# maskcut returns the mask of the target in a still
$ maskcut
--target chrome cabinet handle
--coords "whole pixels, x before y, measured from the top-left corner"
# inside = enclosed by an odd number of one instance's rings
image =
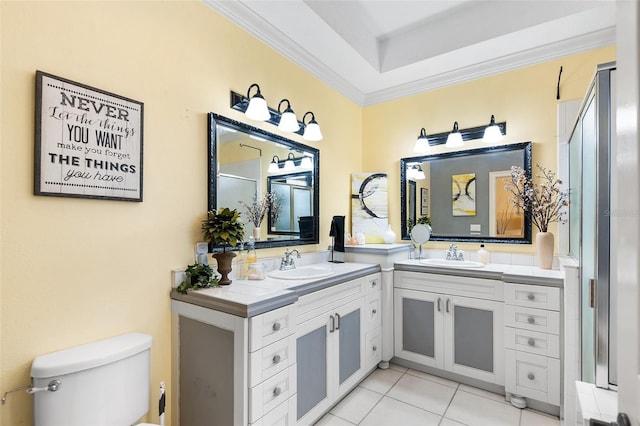
[[[281,324],[278,322],[277,322],[273,324],[272,329],[274,331],[279,331],[281,328]]]
[[[535,299],[535,295],[533,294],[529,294],[527,297],[529,301],[534,301]]]
[[[372,314],[376,314],[377,312],[376,308],[375,310],[374,308],[372,311]]]
[[[441,312],[441,300],[440,296],[437,300],[437,308],[438,312]]]
[[[336,313],[335,315],[336,319],[336,325],[335,329],[338,330],[340,329],[340,319],[341,319],[340,315]]]
[[[377,351],[377,346],[374,345],[372,348],[372,349],[374,352]]]
[[[528,379],[533,381],[535,378],[534,374],[532,373],[528,373],[527,377]]]
[[[449,313],[450,311],[450,306],[449,308],[450,303],[450,299],[448,298],[447,297],[445,308],[446,313]]]
[[[371,286],[374,287],[378,286],[377,285],[377,281],[375,280],[371,282]]]
[[[527,320],[529,324],[534,324],[535,322],[535,318],[530,316]]]
[[[534,345],[535,347],[535,340],[533,338],[529,338],[528,341],[528,345],[533,347]]]
[[[273,393],[273,395],[277,397],[278,396],[282,393],[282,389],[278,386],[279,387],[274,388]]]
[[[333,315],[330,315],[330,333],[333,333],[335,330],[335,319]]]
[[[281,356],[277,354],[277,355],[274,356],[272,360],[273,364],[278,364],[281,360]]]

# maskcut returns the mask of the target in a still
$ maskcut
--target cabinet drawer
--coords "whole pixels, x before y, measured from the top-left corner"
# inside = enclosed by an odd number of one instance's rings
[[[505,303],[520,306],[560,311],[560,288],[540,286],[505,283]]]
[[[365,277],[367,295],[379,294],[381,291],[382,283],[381,274],[377,273],[369,276]]]
[[[295,350],[296,352],[295,335],[287,337],[249,354],[249,387],[253,387],[272,376],[282,371],[295,363],[296,359]]]
[[[295,414],[296,402],[295,396],[286,400],[254,423],[251,423],[251,426],[292,426],[296,424]]]
[[[443,294],[499,301],[504,301],[504,284],[502,281],[487,279],[463,277],[458,276],[396,270],[394,273],[394,288],[399,288]]]
[[[327,312],[327,306],[334,304],[338,304],[347,303],[365,296],[365,279],[369,277],[364,277],[335,285],[300,297],[295,304],[296,308],[296,324],[300,324],[324,313]]]
[[[249,422],[252,423],[261,418],[264,414],[269,412],[296,393],[296,364],[266,380],[260,384],[254,387],[249,389]]]
[[[365,314],[364,319],[366,322],[366,329],[369,329],[373,327],[379,327],[381,323],[381,298],[379,294],[374,296],[366,296]]]
[[[506,349],[506,371],[505,390],[511,393],[556,405],[560,405],[560,362],[558,359]]]
[[[517,328],[505,327],[505,347],[511,349],[527,352],[550,357],[559,358],[559,336],[555,335]]]
[[[559,312],[509,305],[505,305],[505,326],[537,331],[544,333],[549,333],[558,335],[560,329]]]
[[[287,306],[253,317],[249,319],[249,351],[253,352],[261,348],[294,333],[294,328],[292,323],[293,317],[290,306]]]
[[[381,335],[379,329],[375,329],[366,334],[365,352],[366,366],[366,371],[376,366],[381,360],[382,351],[381,340]]]

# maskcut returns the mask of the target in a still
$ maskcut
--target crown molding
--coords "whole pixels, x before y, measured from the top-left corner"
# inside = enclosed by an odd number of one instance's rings
[[[364,93],[346,79],[317,59],[305,49],[268,23],[251,9],[239,1],[202,0],[203,2],[314,76],[360,106],[364,107],[397,99],[513,70],[615,44],[615,27],[608,27],[598,31],[530,49],[491,60],[446,72],[368,93]]]

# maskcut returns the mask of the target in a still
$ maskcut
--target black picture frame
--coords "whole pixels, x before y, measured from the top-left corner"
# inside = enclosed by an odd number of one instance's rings
[[[34,187],[34,195],[143,202],[143,131],[144,103],[83,84],[40,71],[36,71]]]
[[[428,216],[429,209],[428,202],[428,191],[430,191],[426,188],[421,188],[421,194],[420,215],[423,216]]]

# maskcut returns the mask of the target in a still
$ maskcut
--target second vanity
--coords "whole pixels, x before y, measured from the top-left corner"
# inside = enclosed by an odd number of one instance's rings
[[[559,412],[562,367],[560,349],[562,345],[561,308],[563,285],[563,271],[546,271],[533,267],[489,264],[481,268],[460,268],[426,265],[419,261],[394,259],[391,264],[356,263],[320,264],[333,270],[331,275],[317,279],[287,280],[268,278],[263,281],[236,280],[230,287],[200,290],[183,296],[172,290],[173,338],[178,344],[174,359],[178,368],[173,382],[179,384],[178,406],[180,425],[202,425],[202,419],[211,419],[211,424],[260,425],[287,424],[313,424],[385,359],[403,365],[501,393],[516,406],[528,405],[555,414]],[[397,253],[386,249],[386,256],[392,258]]]
[[[421,261],[409,260],[395,263],[394,282],[394,362],[505,394],[515,407],[523,408],[528,405],[557,415],[560,411],[562,382],[561,377],[561,307],[564,273],[556,270],[544,270],[534,267],[491,264],[478,268],[462,268],[426,265]]]

